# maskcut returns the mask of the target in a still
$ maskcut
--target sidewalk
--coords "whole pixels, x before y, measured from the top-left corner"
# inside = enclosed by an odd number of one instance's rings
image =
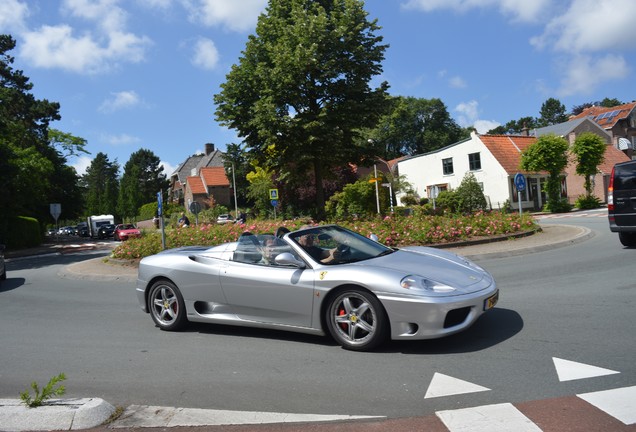
[[[12,431],[45,430],[68,430],[97,428],[96,431],[106,431],[115,428],[135,428],[139,427],[170,428],[175,431],[183,427],[190,431],[193,426],[203,427],[196,430],[219,430],[228,425],[238,429],[242,423],[246,429],[258,425],[258,431],[279,430],[286,423],[304,424],[302,428],[295,428],[291,425],[289,430],[325,431],[329,430],[348,431],[366,427],[372,430],[391,430],[390,424],[409,424],[408,419],[360,418],[349,416],[316,416],[296,414],[286,414],[207,410],[195,410],[184,408],[131,406],[126,408],[122,415],[110,425],[101,427],[115,411],[114,407],[100,398],[60,400],[40,408],[28,409],[17,400],[0,399],[0,430]],[[542,231],[516,238],[504,237],[443,247],[447,250],[477,260],[489,258],[500,258],[554,249],[584,241],[595,235],[588,229],[580,226],[560,225],[542,225]],[[100,257],[82,261],[66,266],[58,273],[61,277],[77,279],[136,282],[137,267],[129,262]],[[16,254],[9,254],[8,258],[16,258],[43,254],[76,252],[83,249],[73,248],[70,242],[62,245],[46,245]],[[117,243],[108,242],[83,247],[91,250],[113,248]]]

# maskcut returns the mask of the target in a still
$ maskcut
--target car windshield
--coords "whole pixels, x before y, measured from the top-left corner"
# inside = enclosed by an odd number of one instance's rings
[[[388,254],[393,252],[394,250],[361,235],[341,227],[332,225],[303,229],[289,234],[289,239],[297,244],[315,261],[325,264],[332,265],[362,261]]]
[[[134,225],[130,224],[126,224],[128,225],[122,225],[120,229],[127,230],[132,229],[136,229]]]

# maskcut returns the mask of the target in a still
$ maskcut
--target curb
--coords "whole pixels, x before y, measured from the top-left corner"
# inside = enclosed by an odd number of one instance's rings
[[[85,398],[81,399],[53,399],[36,408],[28,408],[18,399],[0,399],[0,423],[4,431],[56,430],[74,430],[94,428],[103,424],[111,417],[116,410],[112,405],[100,398]]]

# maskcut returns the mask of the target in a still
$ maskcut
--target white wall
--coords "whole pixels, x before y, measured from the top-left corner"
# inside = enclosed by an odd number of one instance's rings
[[[398,168],[400,175],[407,176],[406,180],[412,185],[419,196],[431,198],[427,192],[427,187],[434,185],[448,184],[450,189],[454,190],[459,186],[465,175],[469,171],[469,160],[468,155],[474,153],[480,153],[481,165],[481,170],[472,171],[478,182],[483,184],[483,191],[493,208],[499,208],[506,200],[510,199],[509,192],[509,176],[495,158],[481,141],[477,135],[473,133],[470,139],[457,143],[434,152],[414,157],[398,162]],[[450,175],[443,175],[442,159],[453,158],[454,173]]]

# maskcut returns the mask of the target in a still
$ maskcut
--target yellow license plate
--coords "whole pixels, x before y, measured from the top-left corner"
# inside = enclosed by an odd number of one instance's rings
[[[496,293],[484,300],[484,310],[488,310],[492,308],[497,304],[499,295],[499,294],[498,290]]]

